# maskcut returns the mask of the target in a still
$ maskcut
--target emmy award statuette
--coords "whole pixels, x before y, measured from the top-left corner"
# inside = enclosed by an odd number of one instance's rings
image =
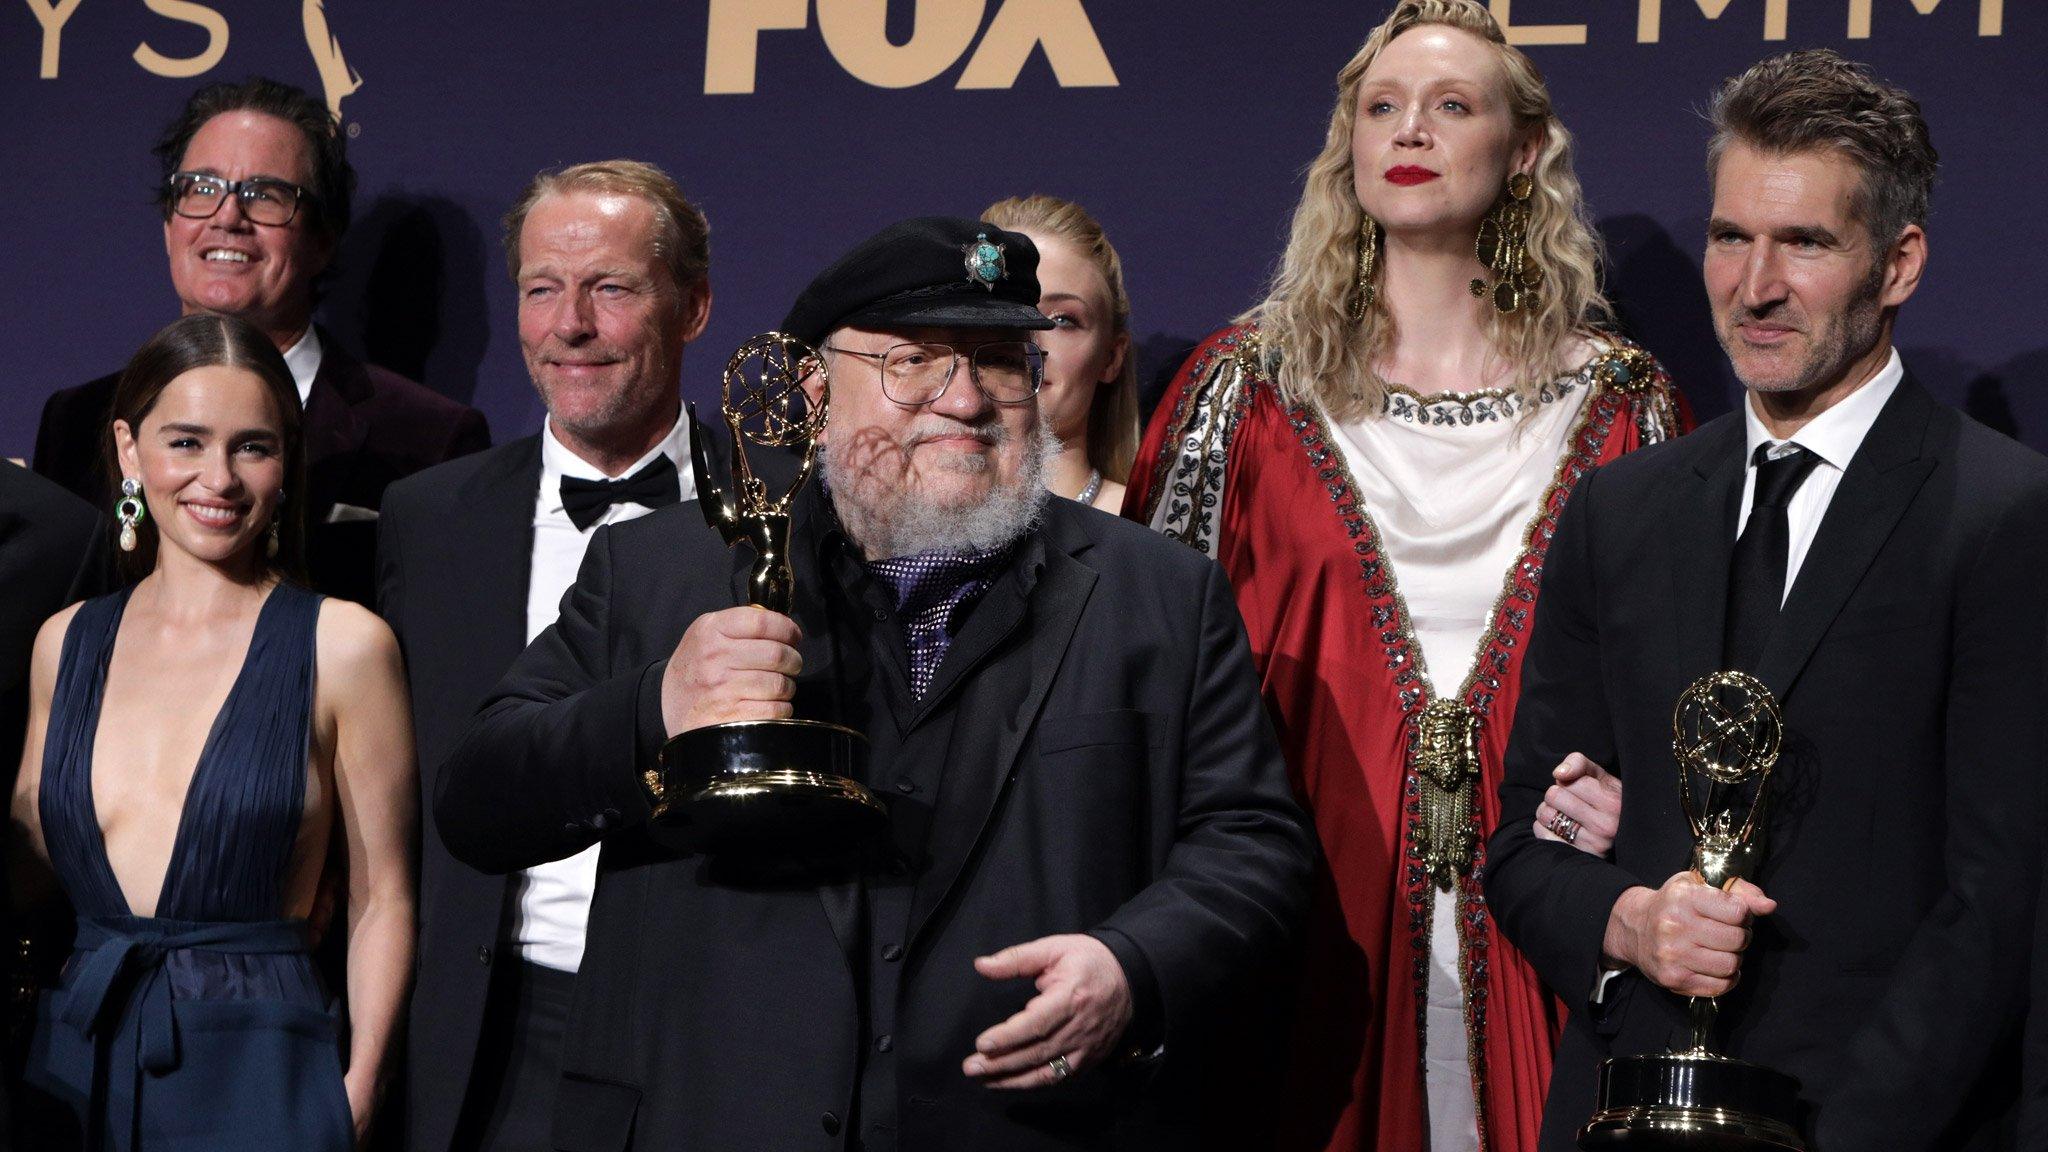
[[[864,735],[839,725],[804,718],[718,723],[681,733],[666,741],[648,784],[657,797],[655,823],[673,840],[706,851],[850,846],[883,824],[887,810],[857,779],[868,748]],[[690,412],[693,475],[704,516],[729,544],[749,543],[754,554],[748,596],[753,607],[789,614],[796,589],[790,559],[791,505],[811,474],[827,409],[825,401],[806,406],[801,384],[810,372],[825,373],[824,361],[799,339],[772,332],[748,340],[730,359],[723,375],[722,411],[732,439],[731,495],[713,481],[693,405]],[[747,462],[746,445],[800,450],[801,464],[789,488],[775,499]]]
[[[1581,1149],[1680,1149],[1710,1152],[1805,1152],[1798,1128],[1798,1080],[1774,1069],[1716,1054],[1711,1047],[1717,1001],[1702,997],[1689,1000],[1690,1043],[1684,1052],[1611,1058],[1601,1063],[1597,1111],[1578,1134]],[[1778,705],[1769,688],[1748,673],[1725,670],[1694,681],[1681,696],[1674,711],[1674,752],[1679,764],[1680,799],[1696,842],[1690,866],[1703,882],[1721,888],[1754,876],[1763,852],[1760,833],[1770,775],[1779,755],[1783,724]]]

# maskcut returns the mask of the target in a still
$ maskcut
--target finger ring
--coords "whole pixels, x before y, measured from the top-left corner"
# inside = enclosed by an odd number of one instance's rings
[[[1567,844],[1575,844],[1576,838],[1580,831],[1580,824],[1570,817],[1561,814],[1552,830]]]
[[[1545,829],[1556,835],[1558,831],[1560,821],[1563,817],[1561,812],[1554,809],[1543,825]]]
[[[1072,1074],[1072,1069],[1066,1057],[1062,1054],[1054,1057],[1047,1063],[1054,1083],[1059,1083],[1068,1079]]]

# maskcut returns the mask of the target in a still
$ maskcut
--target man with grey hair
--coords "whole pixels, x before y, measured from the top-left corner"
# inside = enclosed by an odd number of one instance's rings
[[[2040,864],[2048,607],[2038,585],[2048,558],[2048,461],[1931,399],[1890,344],[1895,320],[1928,266],[1925,215],[1937,160],[1916,101],[1830,51],[1802,51],[1768,59],[1725,85],[1715,101],[1705,278],[1719,337],[1747,394],[1740,411],[1589,475],[1569,504],[1552,543],[1488,858],[1486,894],[1505,932],[1575,1009],[1558,1053],[1541,1137],[1544,1149],[1568,1149],[1593,1111],[1601,1059],[1683,1048],[1689,997],[1720,997],[1716,1050],[1796,1077],[1801,1135],[1818,1149],[1949,1150],[2010,1147],[2016,1045]],[[1752,673],[1780,702],[1784,738],[1757,829],[1763,864],[1749,878],[1710,888],[1689,866],[1695,835],[1677,798],[1673,705],[1696,679],[1723,669]],[[1556,764],[1576,751],[1623,779],[1627,798],[1609,860],[1576,851],[1531,826]]]
[[[828,405],[820,483],[802,490],[792,510],[793,615],[733,604],[753,558],[729,551],[695,506],[663,511],[600,536],[557,621],[513,666],[444,770],[435,816],[450,851],[481,869],[510,872],[600,846],[599,877],[554,1113],[556,1139],[575,1149],[1033,1150],[1192,1147],[1202,1129],[1201,1075],[1232,987],[1273,957],[1305,905],[1312,846],[1265,718],[1240,618],[1214,562],[1138,526],[1044,493],[1046,442],[1035,400],[1043,373],[1035,250],[1029,238],[971,220],[927,218],[886,228],[816,277],[780,328],[819,350],[809,394]],[[794,716],[852,726],[870,741],[860,781],[888,802],[885,828],[857,854],[690,855],[650,831],[656,805],[675,796],[655,758],[667,738],[705,726]]]
[[[518,294],[518,335],[527,370],[548,412],[539,433],[425,472],[389,489],[379,547],[379,607],[406,649],[416,726],[423,810],[432,810],[442,762],[486,693],[524,646],[548,626],[598,530],[692,496],[679,390],[683,351],[705,326],[711,301],[706,221],[669,177],[649,163],[615,159],[538,175],[505,219],[505,249]],[[407,1147],[417,1152],[547,1149],[562,1037],[597,870],[594,849],[506,876],[484,874],[456,860],[430,825],[422,837],[419,956],[409,1027]]]

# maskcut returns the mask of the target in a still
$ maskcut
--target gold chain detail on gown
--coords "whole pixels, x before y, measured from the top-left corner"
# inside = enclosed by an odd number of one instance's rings
[[[1480,775],[1478,735],[1479,717],[1462,699],[1441,697],[1431,700],[1417,718],[1416,770],[1420,786],[1421,813],[1415,829],[1416,846],[1434,885],[1447,892],[1472,869],[1478,837],[1473,793]]]

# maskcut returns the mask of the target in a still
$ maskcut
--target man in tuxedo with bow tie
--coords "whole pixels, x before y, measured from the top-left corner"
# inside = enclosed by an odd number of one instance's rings
[[[487,691],[530,640],[551,624],[595,531],[693,496],[679,386],[684,348],[702,332],[711,305],[706,220],[670,178],[652,165],[624,160],[579,165],[537,176],[505,220],[506,253],[518,293],[518,333],[526,366],[548,412],[540,433],[429,470],[391,487],[386,497],[379,544],[379,606],[407,652],[417,733],[423,810],[432,811],[441,764]],[[423,832],[418,974],[409,1027],[407,1147],[415,1151],[551,1149],[547,1130],[570,988],[582,957],[586,916],[596,873],[596,848],[507,876],[487,876],[453,859],[430,821]]]
[[[1724,86],[1713,106],[1713,206],[1703,270],[1719,337],[1746,392],[1740,411],[1588,476],[1567,508],[1551,547],[1486,870],[1487,896],[1505,932],[1572,1007],[1547,1103],[1541,1147],[1562,1152],[1593,1112],[1601,1059],[1682,1048],[1687,996],[1721,997],[1716,1050],[1796,1076],[1808,1145],[1822,1149],[1952,1150],[2008,1147],[2016,1096],[2016,1049],[2040,860],[2048,602],[2048,461],[1934,401],[1891,345],[1894,322],[1927,268],[1926,210],[1937,159],[1916,101],[1830,51],[1802,51],[1767,60]],[[1763,822],[1761,870],[1718,891],[1687,869],[1694,838],[1680,806],[1672,743],[1674,702],[1694,679],[1724,668],[1754,673],[1781,701],[1785,733]],[[1578,751],[1624,780],[1627,798],[1609,860],[1575,851],[1532,826],[1555,765]]]

